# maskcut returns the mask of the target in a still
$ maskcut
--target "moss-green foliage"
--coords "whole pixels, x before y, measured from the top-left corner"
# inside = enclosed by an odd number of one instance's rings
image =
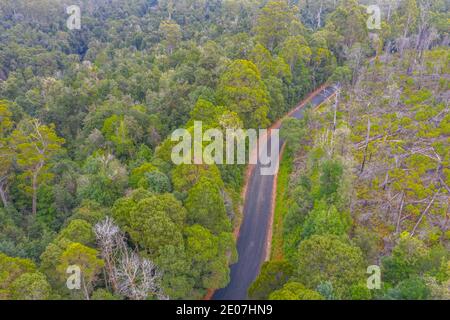
[[[287,147],[283,153],[277,178],[277,191],[273,223],[271,251],[271,259],[278,260],[283,259],[283,244],[284,240],[283,233],[283,221],[288,212],[292,207],[293,200],[289,196],[289,178],[293,168],[293,152]]]
[[[113,211],[113,217],[125,231],[129,233],[132,240],[152,256],[157,256],[159,250],[165,246],[177,246],[182,244],[182,229],[186,216],[186,212],[181,203],[170,194],[156,195],[152,195],[142,189],[134,192],[131,197],[119,199],[114,206]]]
[[[348,194],[349,191],[346,185],[346,179],[343,178],[344,172],[344,167],[339,159],[328,159],[320,147],[311,151],[309,155],[310,159],[305,172],[295,181],[291,181],[291,188],[290,197],[295,201],[288,211],[283,222],[284,236],[285,234],[284,251],[289,259],[295,259],[297,248],[301,240],[308,238],[316,234],[322,235],[331,234],[339,236],[346,237],[351,225],[351,219],[348,208],[346,209]]]
[[[194,286],[192,296],[199,299],[205,293],[207,288],[220,288],[225,286],[229,280],[228,263],[235,261],[237,254],[234,245],[234,241],[231,234],[227,233],[222,233],[216,236],[207,229],[199,225],[193,225],[185,229],[186,239],[186,255],[190,258],[193,278],[196,280],[196,285]]]
[[[66,239],[73,242],[78,242],[87,245],[95,245],[95,236],[94,232],[93,227],[90,223],[84,220],[79,219],[75,219],[70,221],[70,223],[63,229],[60,232],[57,239]]]
[[[22,275],[32,273],[36,271],[36,266],[31,260],[18,258],[10,257],[0,252],[0,281],[0,297],[3,299],[9,299],[13,297],[9,296],[12,294],[11,289],[11,285]]]
[[[293,266],[289,262],[279,260],[281,261],[270,261],[266,262],[262,265],[260,273],[256,280],[252,284],[249,288],[248,294],[251,299],[264,300],[268,299],[270,294],[274,291],[282,288],[292,275],[294,270]]]
[[[82,293],[79,291],[72,291],[67,288],[62,289],[67,293],[69,291],[71,295],[79,296],[81,293],[86,299],[93,290],[96,281],[101,272],[104,265],[104,261],[98,257],[99,253],[97,250],[83,245],[83,244],[73,242],[67,245],[67,246],[60,256],[57,263],[56,270],[58,276],[61,283],[65,285],[68,278],[67,275],[68,275],[67,271],[70,266],[76,266],[80,268],[82,280],[81,278]]]
[[[11,284],[10,293],[10,297],[15,300],[46,300],[50,298],[51,294],[51,287],[46,278],[42,273],[36,272],[34,273],[25,273],[20,276]]]
[[[329,207],[323,202],[319,203],[321,204],[315,206],[315,208],[311,211],[306,219],[303,227],[302,236],[303,239],[306,239],[313,235],[334,234],[332,235],[341,236],[346,235],[350,228],[351,224],[351,220],[348,212],[339,213],[333,205]]]
[[[296,278],[303,284],[310,288],[316,288],[321,282],[328,281],[332,283],[336,297],[341,298],[351,298],[351,286],[356,283],[364,279],[365,268],[362,254],[359,248],[344,241],[335,236],[328,235],[324,236],[315,235],[310,238],[301,242],[298,253],[298,260]]]
[[[305,286],[300,283],[290,282],[284,285],[282,289],[272,292],[269,297],[270,300],[324,300],[324,297],[316,291],[305,288]]]
[[[120,300],[120,297],[115,296],[110,292],[108,290],[100,288],[101,289],[96,289],[92,294],[91,299],[94,300]]]
[[[229,106],[230,110],[236,112],[244,122],[245,127],[252,128],[267,127],[269,123],[267,116],[269,103],[267,89],[262,81],[260,72],[255,64],[247,60],[236,60],[229,65],[226,72],[222,75],[218,89],[219,91],[219,98],[222,104]]]
[[[185,204],[188,211],[188,221],[193,224],[199,224],[207,228],[215,233],[219,233],[223,231],[231,231],[231,225],[226,213],[226,209],[221,195],[221,191],[218,186],[214,184],[214,182],[206,178],[201,178],[192,188],[188,193],[188,194]]]
[[[448,273],[447,268],[449,257],[448,251],[444,248],[438,246],[430,249],[421,241],[415,238],[409,238],[407,234],[403,234],[399,242],[393,250],[391,255],[383,258],[382,262],[384,278],[386,282],[395,286],[404,281],[418,277],[427,276],[439,279],[440,283],[448,280]]]

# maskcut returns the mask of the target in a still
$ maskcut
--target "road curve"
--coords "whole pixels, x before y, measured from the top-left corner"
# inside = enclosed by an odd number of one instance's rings
[[[241,224],[237,241],[237,249],[239,256],[237,263],[231,265],[231,278],[228,286],[215,292],[212,299],[217,300],[242,300],[247,299],[247,290],[259,273],[261,265],[266,258],[269,230],[271,226],[272,207],[275,176],[264,176],[260,174],[261,164],[253,165],[247,184],[244,205],[244,216]],[[287,115],[297,118],[301,118],[303,114],[303,107],[310,102],[313,106],[317,106],[333,95],[335,90],[331,87],[325,87],[314,92]],[[269,143],[262,143],[262,147],[270,146],[271,137],[269,133],[267,138]],[[272,130],[280,128],[281,120],[272,126]],[[280,150],[284,142],[280,141]]]

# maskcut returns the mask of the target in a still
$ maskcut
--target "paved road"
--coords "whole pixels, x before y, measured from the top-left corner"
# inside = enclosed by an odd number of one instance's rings
[[[247,290],[259,273],[260,267],[265,258],[269,223],[271,215],[273,185],[274,181],[274,176],[264,176],[260,174],[260,170],[261,165],[257,163],[249,179],[245,198],[244,211],[244,215],[237,243],[237,248],[239,256],[238,263],[231,265],[231,280],[227,287],[217,290],[213,296],[214,300],[242,300],[247,299]],[[310,102],[314,106],[318,106],[335,92],[330,86],[313,95]],[[301,118],[303,113],[303,109],[299,107],[290,115],[296,118]],[[280,148],[284,142],[280,141]],[[270,136],[267,145],[270,145]]]

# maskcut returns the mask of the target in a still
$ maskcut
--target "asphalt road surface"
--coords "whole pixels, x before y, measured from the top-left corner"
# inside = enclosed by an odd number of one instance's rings
[[[264,261],[266,253],[268,232],[271,214],[273,185],[274,181],[274,176],[260,174],[260,169],[261,165],[257,163],[249,179],[244,204],[244,217],[241,226],[237,243],[237,247],[239,258],[237,262],[231,266],[231,280],[227,287],[217,290],[213,296],[213,300],[242,300],[247,299],[247,290],[259,273],[261,265]],[[314,94],[310,101],[313,107],[322,103],[334,93],[333,87],[328,87]],[[298,108],[290,115],[296,118],[301,118],[303,115],[303,108]],[[267,143],[262,146],[270,145],[270,135]],[[283,143],[280,139],[280,150]]]

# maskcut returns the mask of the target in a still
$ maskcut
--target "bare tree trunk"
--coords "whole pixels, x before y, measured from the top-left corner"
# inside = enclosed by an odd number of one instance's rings
[[[6,194],[3,188],[3,185],[1,185],[0,188],[0,197],[2,201],[4,207],[6,208],[8,206],[8,202],[7,199]]]
[[[403,190],[402,194],[398,216],[396,225],[396,229],[395,233],[398,234],[400,229],[401,216],[402,214],[404,203],[405,192]]]
[[[389,170],[387,171],[386,172],[385,178],[382,185],[380,186],[384,189],[382,190],[386,190],[386,187],[389,181]]]
[[[331,134],[330,149],[330,158],[334,153],[334,146],[335,136],[335,132],[337,125],[337,111],[339,100],[339,96],[340,92],[339,85],[337,85],[336,88],[336,92],[334,108],[334,113],[333,126]]]
[[[387,17],[387,21],[390,22],[391,16],[392,5],[393,4],[389,3],[388,8]]]
[[[83,276],[82,279],[82,283],[83,289],[85,296],[86,300],[90,300],[88,289],[87,290],[86,284]]]
[[[366,138],[366,143],[364,152],[363,159],[360,171],[360,175],[361,174],[363,173],[366,161],[367,152],[368,148],[368,145],[370,140],[370,136],[371,126],[370,117],[368,117],[367,133]]]
[[[317,28],[320,28],[321,26],[321,16],[323,7],[323,3],[321,2],[319,10],[317,16]]]
[[[334,112],[333,127],[333,133],[336,129],[337,123],[337,110],[339,102],[340,95],[340,91],[339,84],[336,88],[336,92],[334,108]]]
[[[111,276],[109,276],[110,283],[111,281],[112,288],[114,292],[117,292],[118,288],[117,280],[115,276],[114,271],[115,267],[113,261],[111,261],[111,257],[112,256],[108,255],[105,260],[106,267],[107,271],[107,274]]]
[[[409,13],[407,20],[404,31],[404,33],[403,37],[406,38],[409,30],[409,26],[411,22],[412,17],[411,16]]]
[[[450,192],[450,188],[445,182],[442,178],[443,177],[439,176],[439,180],[442,186],[446,189],[449,194]]]
[[[32,193],[33,191],[32,198],[32,214],[35,215],[36,215],[37,211],[37,172],[35,172],[34,174],[33,172],[32,183]]]
[[[37,166],[33,172],[32,181],[32,193],[33,191],[32,198],[32,214],[35,215],[36,215],[37,211],[37,197],[38,183],[37,179],[41,169],[43,168],[44,164],[44,163],[42,160]]]
[[[6,192],[7,176],[0,178],[0,197],[2,201],[4,207],[6,208],[8,204],[8,201]]]
[[[423,218],[426,214],[430,208],[434,201],[436,197],[440,190],[440,188],[433,196],[431,200],[426,208],[422,213],[420,217],[414,227],[411,233],[411,237],[414,236],[416,230],[420,224]]]

